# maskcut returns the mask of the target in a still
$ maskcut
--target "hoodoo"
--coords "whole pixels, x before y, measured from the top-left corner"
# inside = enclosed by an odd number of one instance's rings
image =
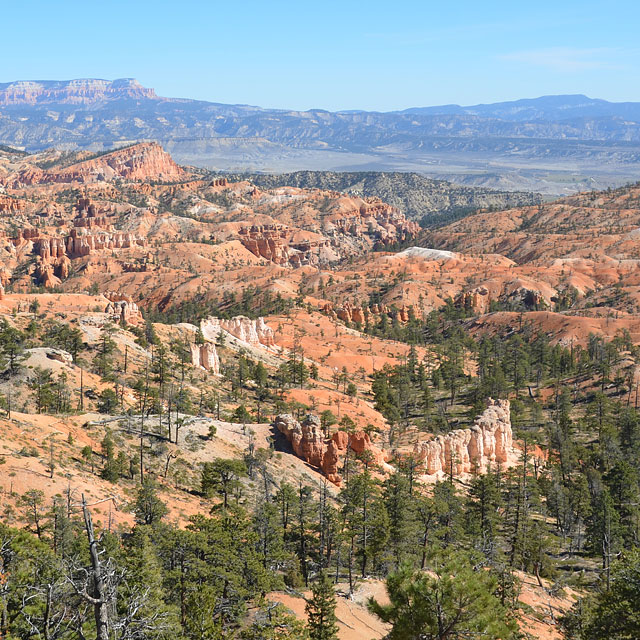
[[[216,341],[221,330],[225,331],[240,340],[254,346],[271,346],[275,345],[275,334],[272,328],[266,323],[262,317],[253,319],[243,316],[236,316],[230,319],[222,319],[211,317],[202,320],[200,324],[200,328],[203,335],[207,340]]]
[[[340,457],[344,455],[349,447],[357,456],[369,451],[371,464],[382,464],[384,460],[384,453],[372,443],[368,434],[363,431],[357,431],[351,434],[344,431],[336,431],[330,439],[325,438],[319,417],[312,414],[307,415],[303,421],[299,422],[289,414],[279,414],[275,419],[272,426],[286,437],[292,446],[296,455],[316,467],[320,468],[329,480],[338,486],[342,484],[342,478],[338,471]]]
[[[492,463],[508,463],[512,442],[512,432],[510,418],[510,404],[508,400],[490,400],[487,409],[477,418],[472,428],[455,430],[445,435],[441,435],[431,440],[417,443],[414,448],[414,456],[425,464],[425,473],[432,475],[441,472],[459,474],[470,473],[475,470],[483,471]]]

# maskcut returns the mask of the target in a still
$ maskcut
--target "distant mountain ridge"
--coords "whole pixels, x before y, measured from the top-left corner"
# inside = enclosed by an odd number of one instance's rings
[[[346,111],[266,109],[256,106],[218,103],[182,98],[164,98],[157,95],[154,89],[145,87],[132,77],[110,81],[102,79],[80,79],[65,81],[19,81],[0,84],[0,105],[11,108],[3,116],[11,116],[21,107],[39,113],[42,107],[57,105],[69,116],[69,106],[74,110],[87,106],[106,110],[105,117],[113,111],[121,111],[127,117],[133,109],[143,119],[152,115],[171,116],[196,135],[254,137],[265,137],[270,140],[312,144],[320,138],[344,147],[365,146],[384,143],[416,143],[424,136],[449,136],[467,138],[473,135],[495,137],[550,138],[640,140],[640,102],[615,103],[580,95],[543,96],[538,98],[469,106],[451,105],[420,107],[388,112],[364,111]],[[161,120],[137,125],[144,133],[168,134],[168,123]],[[127,135],[127,122],[111,129],[112,142]],[[607,120],[631,119],[617,122],[617,127],[593,122],[587,127],[584,118]],[[65,122],[72,131],[80,125],[67,116]],[[88,146],[88,141],[75,137],[78,146]],[[219,118],[219,123],[208,122],[209,118]],[[48,114],[49,120],[56,121],[55,115]],[[103,136],[95,139],[106,142]]]
[[[102,100],[117,99],[158,99],[154,89],[143,87],[137,80],[130,78],[124,78],[111,81],[99,79],[79,79],[67,81],[19,81],[7,83],[0,83],[0,105],[70,104],[91,104]]]
[[[513,121],[526,121],[551,120],[560,121],[577,118],[630,118],[636,121],[640,121],[640,102],[611,102],[600,99],[593,99],[581,94],[573,95],[553,95],[530,99],[525,99],[487,104],[480,104],[472,106],[448,105],[412,108],[395,112],[397,113],[427,115],[469,115],[487,118],[495,118]]]
[[[640,171],[640,103],[612,103],[580,95],[552,96],[486,105],[424,107],[388,112],[265,109],[258,107],[162,97],[131,78],[115,80],[85,79],[66,81],[11,82],[0,85],[0,144],[35,152],[51,146],[98,151],[138,141],[159,141],[178,161],[217,170],[281,173],[299,169],[345,171],[405,171],[422,173],[472,185],[482,184],[517,190],[534,190],[553,194],[603,187],[636,179]]]
[[[492,103],[464,106],[453,104],[418,107],[389,111],[348,110],[333,112],[318,108],[302,112],[285,109],[264,109],[260,107],[247,105],[228,105],[254,111],[271,112],[306,113],[353,115],[367,113],[382,115],[466,115],[515,121],[538,120],[558,120],[583,117],[625,117],[640,120],[640,102],[612,102],[601,99],[594,99],[581,94],[552,95]],[[0,105],[31,105],[41,103],[78,104],[79,98],[85,105],[106,100],[129,99],[144,99],[161,101],[215,104],[219,103],[183,98],[165,98],[158,96],[153,88],[146,88],[134,78],[124,78],[112,80],[85,78],[65,81],[45,80],[0,83]]]

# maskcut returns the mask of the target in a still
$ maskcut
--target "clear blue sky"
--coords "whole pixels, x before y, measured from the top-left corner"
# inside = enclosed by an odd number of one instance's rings
[[[285,108],[367,109],[386,110],[450,103],[470,104],[562,93],[582,93],[615,101],[640,100],[640,1],[511,0],[507,2],[490,0],[363,2],[325,0],[318,2],[184,0],[180,2],[137,0],[65,0],[3,1],[0,46],[0,83],[16,80],[134,77],[162,95]]]

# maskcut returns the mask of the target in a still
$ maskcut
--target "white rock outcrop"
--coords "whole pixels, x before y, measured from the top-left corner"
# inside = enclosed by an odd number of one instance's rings
[[[450,251],[444,250],[420,247],[415,247],[410,247],[396,254],[399,256],[414,257],[421,258],[425,260],[435,260],[433,261],[441,260],[445,261],[457,258],[459,254]]]
[[[194,366],[202,368],[216,375],[220,375],[220,361],[214,344],[210,342],[206,342],[200,345],[193,343],[190,345],[191,353],[191,359]]]
[[[25,350],[27,368],[31,367],[40,366],[44,368],[49,368],[46,361],[49,360],[58,362],[69,367],[73,366],[73,356],[68,351],[50,347],[36,347]]]
[[[470,473],[475,470],[483,471],[492,463],[507,463],[512,446],[512,431],[510,419],[510,404],[508,400],[490,400],[487,409],[477,418],[472,428],[455,430],[445,435],[441,435],[431,440],[416,443],[413,453],[417,459],[424,462],[426,474],[432,475],[441,472],[448,473],[452,470],[455,475]]]
[[[45,348],[45,353],[47,358],[49,359],[58,361],[68,366],[73,365],[73,356],[67,351],[55,348]]]
[[[202,320],[200,327],[203,336],[208,340],[215,341],[221,330],[225,331],[240,340],[254,346],[275,346],[275,334],[272,328],[268,326],[262,317],[253,320],[244,316],[237,316],[230,319],[222,319],[211,317]]]

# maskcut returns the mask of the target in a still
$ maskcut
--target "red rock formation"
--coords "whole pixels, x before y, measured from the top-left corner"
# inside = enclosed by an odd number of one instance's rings
[[[89,198],[79,198],[77,203],[74,208],[76,215],[73,221],[73,226],[78,227],[93,228],[98,227],[106,229],[110,228],[117,220],[117,216],[108,215],[113,212],[110,210],[98,210],[97,206],[91,202]]]
[[[28,167],[7,179],[7,186],[13,189],[18,189],[24,186],[29,186],[41,184],[45,175],[45,172],[37,167],[34,166]]]
[[[89,233],[82,228],[73,228],[67,238],[59,237],[38,237],[37,230],[24,230],[23,234],[28,232],[34,240],[34,250],[44,262],[52,258],[60,258],[65,255],[72,259],[89,255],[97,251],[146,246],[146,238],[129,232],[107,232]]]
[[[56,262],[56,268],[58,277],[63,281],[69,277],[71,261],[66,255],[59,258]]]
[[[516,304],[520,304],[526,308],[526,309],[535,310],[543,309],[549,306],[548,302],[544,299],[541,292],[537,290],[533,290],[523,286],[521,286],[512,291],[508,296],[509,300]]]
[[[153,142],[137,144],[105,154],[95,158],[79,162],[63,169],[43,171],[33,168],[29,168],[19,173],[13,180],[12,187],[17,188],[25,185],[67,183],[89,183],[102,182],[118,178],[130,180],[162,180],[171,181],[183,178],[187,175],[162,148],[159,144]]]
[[[70,258],[80,257],[88,255],[95,251],[106,249],[110,250],[124,248],[130,248],[135,246],[146,247],[146,238],[133,233],[123,232],[101,232],[93,234],[85,234],[82,229],[73,228],[66,242],[67,246],[66,251]]]
[[[478,313],[485,313],[489,310],[490,302],[489,290],[484,286],[480,286],[470,291],[463,292],[458,295],[455,300],[455,303],[457,307],[474,311]]]
[[[56,238],[39,238],[34,244],[35,251],[43,261],[48,261],[52,258],[57,258],[66,255],[65,239],[61,237]]]
[[[154,270],[154,266],[149,264],[146,262],[139,263],[137,262],[122,262],[121,265],[123,272],[131,273],[134,272],[146,272]]]
[[[419,224],[409,220],[396,209],[377,198],[367,198],[359,208],[351,211],[336,213],[325,220],[325,231],[329,233],[336,232],[353,236],[369,236],[378,244],[385,245],[400,241],[404,241],[416,236],[420,230]]]
[[[238,233],[241,241],[245,247],[255,255],[269,260],[277,264],[298,267],[304,265],[315,265],[336,261],[351,252],[377,244],[390,244],[414,237],[419,232],[419,225],[406,219],[400,212],[379,200],[373,199],[362,204],[359,208],[345,212],[341,211],[322,216],[322,221],[305,226],[305,231],[302,236],[300,231],[281,224],[254,225],[241,228]],[[348,236],[353,242],[344,243],[343,236]]]
[[[60,284],[60,279],[55,276],[55,269],[54,264],[42,262],[36,266],[33,274],[36,281],[45,288],[52,288]]]
[[[324,454],[327,448],[319,419],[317,416],[309,415],[300,423],[289,414],[280,414],[275,418],[274,425],[279,431],[285,435],[291,444],[297,456],[304,459],[312,465],[317,467],[321,467]]]
[[[321,427],[319,417],[308,415],[301,424],[289,414],[280,414],[275,418],[273,426],[284,435],[291,444],[297,456],[305,460],[310,464],[323,470],[330,481],[339,486],[341,482],[341,477],[338,473],[339,450],[334,442],[326,443]]]
[[[425,464],[426,473],[432,475],[441,472],[448,473],[452,470],[455,475],[470,473],[475,470],[484,471],[490,463],[507,463],[512,445],[512,433],[510,419],[510,406],[508,400],[489,400],[489,407],[477,418],[471,429],[455,430],[428,441],[417,443],[414,448],[414,456]]]
[[[347,448],[349,443],[349,435],[346,431],[338,430],[333,435],[331,439],[332,441],[340,452],[344,452]]]
[[[10,283],[11,279],[11,272],[6,267],[2,266],[0,269],[0,284],[3,288],[3,292],[6,286]]]
[[[22,240],[34,240],[39,237],[39,233],[38,229],[32,228],[27,228],[18,233],[18,237],[12,238],[12,242],[17,246]]]
[[[370,456],[371,464],[378,465],[384,463],[384,453],[374,445],[371,441],[369,434],[363,431],[357,431],[349,436],[349,445],[356,455],[363,455],[366,451]]]
[[[356,431],[350,434],[344,431],[338,430],[333,435],[331,439],[338,451],[342,453],[346,451],[348,446],[356,455],[360,455],[367,451],[370,455],[371,464],[382,464],[385,460],[384,452],[372,443],[369,434],[361,430]]]
[[[278,264],[287,264],[290,258],[288,248],[288,230],[283,225],[268,225],[262,226],[254,225],[251,227],[243,227],[239,231],[240,240],[245,247],[255,255],[266,259]]]
[[[116,220],[116,217],[98,216],[100,217],[88,218],[77,218],[73,220],[74,227],[85,228],[101,228],[106,229],[112,226]]]
[[[339,486],[341,482],[341,477],[338,473],[339,460],[349,446],[356,454],[370,453],[371,464],[383,464],[385,454],[372,443],[368,434],[362,430],[351,434],[343,431],[336,431],[330,440],[325,439],[321,426],[320,420],[317,416],[310,414],[300,423],[289,414],[281,414],[275,418],[273,426],[287,437],[297,455],[312,465],[321,469],[330,481]]]
[[[329,240],[317,234],[307,234],[307,237],[300,238],[300,231],[278,224],[256,225],[240,228],[238,232],[240,241],[252,253],[258,257],[262,257],[276,264],[297,267],[309,264],[318,264],[320,260],[319,254],[321,249],[329,247]]]
[[[79,163],[68,168],[63,175],[72,178],[97,176],[101,174],[107,178],[116,177],[133,180],[144,180],[157,179],[170,180],[185,177],[185,173],[162,148],[158,143],[142,143],[123,149],[114,151],[95,159]]]
[[[342,476],[338,473],[338,469],[340,458],[340,452],[335,442],[330,441],[324,454],[322,459],[321,468],[323,472],[329,481],[340,487],[342,480]]]
[[[325,315],[328,315],[335,319],[339,319],[347,323],[357,323],[363,325],[377,320],[377,316],[384,314],[397,320],[402,323],[408,322],[413,309],[404,305],[399,309],[394,309],[384,305],[374,304],[371,308],[364,306],[354,305],[347,301],[335,308],[330,303],[326,303],[321,310]]]
[[[16,213],[24,211],[26,208],[26,201],[11,197],[2,195],[0,195],[0,213]]]

